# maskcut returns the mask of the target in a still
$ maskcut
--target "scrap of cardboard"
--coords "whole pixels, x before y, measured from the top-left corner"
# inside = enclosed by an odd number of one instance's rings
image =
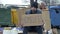
[[[28,15],[23,15],[21,19],[21,24],[22,22],[23,26],[36,26],[43,25],[44,24],[42,20],[42,15],[40,14],[32,14]]]

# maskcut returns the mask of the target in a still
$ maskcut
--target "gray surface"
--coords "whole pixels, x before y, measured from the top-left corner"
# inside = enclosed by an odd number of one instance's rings
[[[27,34],[38,34],[35,32],[30,32]]]
[[[60,34],[60,29],[58,29],[58,34]]]

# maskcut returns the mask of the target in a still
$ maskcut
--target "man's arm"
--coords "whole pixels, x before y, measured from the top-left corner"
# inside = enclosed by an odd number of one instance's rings
[[[42,14],[42,10],[38,9],[37,12],[38,14]]]

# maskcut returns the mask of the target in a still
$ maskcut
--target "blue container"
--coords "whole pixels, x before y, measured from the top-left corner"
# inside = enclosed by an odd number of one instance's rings
[[[49,9],[50,16],[51,22],[52,25],[55,26],[60,26],[60,6],[50,6]]]

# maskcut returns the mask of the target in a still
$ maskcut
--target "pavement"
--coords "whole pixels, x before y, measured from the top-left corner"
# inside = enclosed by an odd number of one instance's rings
[[[58,31],[58,34],[60,34],[60,29],[56,30]]]

